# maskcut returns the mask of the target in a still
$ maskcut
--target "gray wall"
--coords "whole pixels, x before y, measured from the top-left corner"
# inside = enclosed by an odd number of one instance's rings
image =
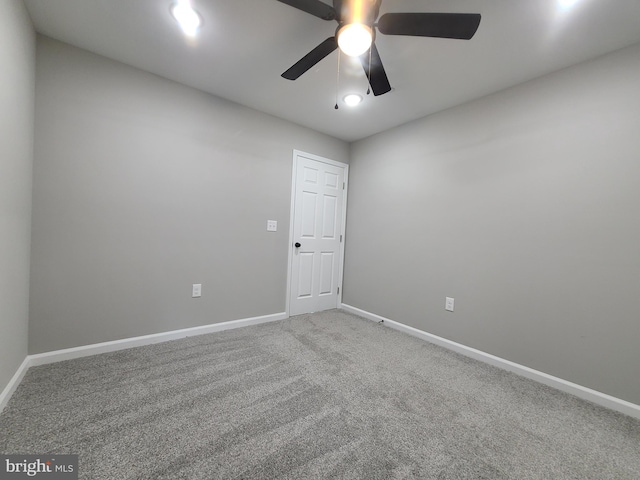
[[[5,0],[0,2],[0,147],[0,392],[4,389],[27,354],[28,311],[29,295],[29,263],[31,220],[31,191],[33,156],[35,56],[35,35],[30,20],[21,0]]]
[[[640,404],[640,124],[640,44],[352,144],[344,293],[345,303],[635,403]],[[445,296],[455,297],[455,313],[444,312]]]
[[[285,311],[292,152],[298,149],[347,163],[348,144],[42,36],[38,37],[36,91],[36,122],[30,334],[30,353],[40,352]],[[191,299],[192,283],[203,283],[203,298]],[[267,219],[278,220],[278,233],[266,232]]]

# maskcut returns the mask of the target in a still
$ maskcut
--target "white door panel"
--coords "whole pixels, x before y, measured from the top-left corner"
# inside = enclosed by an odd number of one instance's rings
[[[293,208],[293,236],[289,306],[291,315],[306,313],[336,308],[338,301],[338,291],[342,261],[342,235],[344,208],[346,165],[328,161],[328,163],[298,153],[295,165],[295,178]]]
[[[313,281],[313,262],[314,260],[312,252],[299,252],[299,261],[298,292],[298,298],[302,298],[311,297],[313,289],[312,287]]]
[[[329,295],[333,293],[335,286],[333,282],[334,262],[335,257],[334,252],[320,252],[320,284],[319,295]]]

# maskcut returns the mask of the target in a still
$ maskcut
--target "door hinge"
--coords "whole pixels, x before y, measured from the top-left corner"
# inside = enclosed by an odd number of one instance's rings
[[[345,182],[343,182],[343,191],[345,188]]]
[[[340,242],[342,242],[343,238],[342,234],[341,236],[340,234]]]
[[[337,290],[337,294],[341,293],[340,292],[340,287],[338,287]]]

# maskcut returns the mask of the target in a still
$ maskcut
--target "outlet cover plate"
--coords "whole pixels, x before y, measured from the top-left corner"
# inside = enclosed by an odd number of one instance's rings
[[[450,297],[446,297],[445,302],[445,310],[453,312],[454,310],[454,298]]]

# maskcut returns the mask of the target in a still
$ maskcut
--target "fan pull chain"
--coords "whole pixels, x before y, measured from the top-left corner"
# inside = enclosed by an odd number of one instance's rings
[[[338,102],[339,82],[340,72],[340,54],[341,52],[339,48],[338,51],[338,56],[337,54],[338,59],[337,72],[336,87],[336,91],[335,104],[334,109],[338,110],[339,109]]]
[[[368,79],[368,86],[367,90],[366,95],[369,95],[371,92],[370,86],[371,82],[371,66],[372,54],[372,50],[373,44],[371,45],[369,49],[369,63],[368,67],[369,72]]]

